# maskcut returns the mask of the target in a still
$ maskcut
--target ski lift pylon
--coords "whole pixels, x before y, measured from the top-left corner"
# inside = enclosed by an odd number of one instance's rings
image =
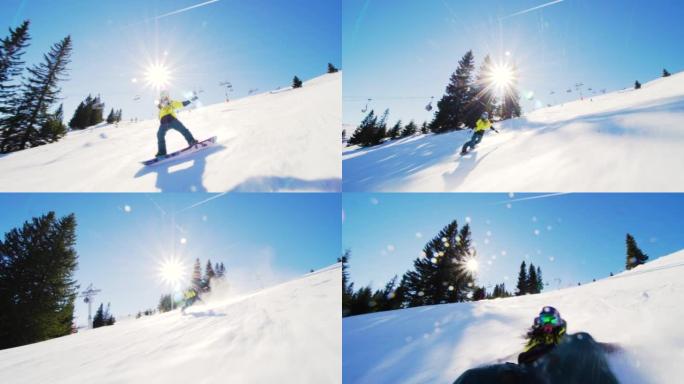
[[[433,107],[432,108],[432,103],[434,99],[434,96],[431,96],[430,99],[429,103],[425,106],[426,111],[431,111]]]
[[[369,105],[372,100],[371,98],[368,98],[367,102],[363,109],[361,111],[362,113],[366,113],[368,110]]]

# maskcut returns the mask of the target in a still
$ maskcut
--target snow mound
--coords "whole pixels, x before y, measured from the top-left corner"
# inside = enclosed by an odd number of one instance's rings
[[[622,351],[607,356],[612,368],[621,383],[671,383],[684,375],[684,330],[681,325],[684,311],[680,303],[684,292],[684,254],[683,250],[614,276],[585,285],[529,296],[420,307],[345,318],[343,322],[343,374],[345,383],[451,383],[468,368],[507,361],[515,362],[524,345],[523,335],[543,306],[550,305],[558,309],[567,322],[569,333],[588,332],[598,341],[618,344]]]
[[[140,162],[152,158],[157,150],[156,134],[159,120],[148,120],[135,123],[123,121],[117,126],[103,124],[80,131],[71,132],[59,142],[0,156],[0,191],[24,192],[128,192],[151,191],[176,192],[273,191],[339,191],[341,186],[341,169],[339,149],[339,123],[341,119],[341,73],[324,75],[306,82],[302,88],[286,90],[276,94],[267,93],[198,108],[190,107],[177,115],[199,141],[217,135],[217,145],[189,156],[151,167],[144,167]],[[168,152],[187,146],[180,133],[169,131],[166,137]]]
[[[146,317],[26,346],[0,351],[0,382],[18,384],[27,383],[180,383],[341,383],[341,268],[338,264],[295,280],[241,297],[212,299],[189,308],[184,316],[177,310],[163,314]]]
[[[461,145],[470,138],[470,131],[451,132],[446,134],[417,136],[388,142],[382,145],[365,149],[350,147],[343,152],[343,191],[488,191],[517,192],[650,191],[657,192],[680,191],[684,189],[684,173],[674,171],[676,164],[684,164],[684,72],[644,84],[640,90],[628,89],[537,110],[522,117],[495,124],[502,133],[488,132],[475,152],[465,157],[459,155]]]

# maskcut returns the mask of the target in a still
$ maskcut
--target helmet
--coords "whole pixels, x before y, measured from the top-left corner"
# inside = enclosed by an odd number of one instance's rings
[[[484,111],[481,116],[482,118],[487,119],[488,119],[489,115],[487,111]]]
[[[564,325],[565,321],[561,317],[559,312],[554,307],[548,306],[544,306],[542,310],[537,318],[535,318],[535,322],[534,327],[539,328],[545,333],[549,333],[553,332],[556,328]]]
[[[160,100],[169,99],[170,97],[169,91],[167,90],[161,90],[160,93]]]

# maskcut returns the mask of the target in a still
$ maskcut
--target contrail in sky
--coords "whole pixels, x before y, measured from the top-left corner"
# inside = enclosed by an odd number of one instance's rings
[[[165,17],[181,13],[189,10],[207,5],[217,2],[221,0],[210,0],[202,3],[191,6],[178,10],[154,17],[153,19],[157,20]]]
[[[508,203],[515,202],[530,200],[544,198],[551,197],[568,194],[567,192],[561,192],[557,193],[551,193],[533,196],[507,200],[495,203],[493,204],[504,204]]]
[[[550,2],[537,6],[521,11],[514,13],[510,15],[499,18],[500,21],[508,18],[520,15],[552,5],[565,1],[563,0],[555,0]]]

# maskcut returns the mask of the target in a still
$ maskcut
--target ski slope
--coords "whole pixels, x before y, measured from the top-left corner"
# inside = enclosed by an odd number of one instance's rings
[[[59,142],[0,156],[0,191],[33,192],[128,192],[151,191],[176,192],[273,191],[339,191],[341,186],[341,169],[339,149],[339,123],[341,119],[341,73],[324,75],[306,82],[300,89],[287,89],[277,93],[270,92],[195,109],[192,105],[178,113],[179,119],[199,141],[217,135],[217,145],[207,150],[151,167],[144,167],[140,162],[154,157],[157,150],[156,133],[160,123],[155,119],[133,123],[122,121],[118,126],[102,125],[70,133]],[[166,136],[168,153],[188,146],[178,131],[169,131]]]
[[[464,371],[473,367],[507,361],[516,362],[524,344],[523,336],[543,306],[550,305],[556,307],[567,322],[569,333],[588,332],[598,341],[620,344],[622,351],[607,356],[611,367],[621,383],[678,383],[684,375],[684,328],[682,324],[684,309],[681,304],[684,296],[684,254],[683,250],[614,276],[590,284],[529,296],[413,308],[345,318],[343,322],[343,374],[345,383],[451,383]]]
[[[205,304],[200,303],[187,309],[184,316],[179,310],[128,321],[43,342],[0,351],[0,383],[9,384],[60,383],[161,383],[165,384],[256,383],[341,383],[341,268],[338,264],[295,280],[241,297],[205,298]]]
[[[675,171],[684,161],[684,72],[644,84],[640,90],[628,89],[537,110],[522,117],[494,124],[501,133],[488,132],[474,153],[462,158],[459,154],[462,144],[470,138],[470,130],[438,135],[421,135],[389,142],[370,148],[349,147],[343,153],[343,191],[431,191],[566,192],[637,192],[663,192],[684,190],[684,172]]]

